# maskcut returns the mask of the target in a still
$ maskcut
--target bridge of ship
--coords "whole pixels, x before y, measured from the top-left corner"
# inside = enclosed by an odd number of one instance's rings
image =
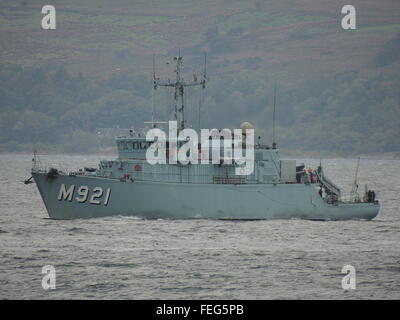
[[[110,161],[102,160],[99,165],[96,175],[130,181],[137,180],[167,182],[229,184],[270,183],[296,183],[296,164],[295,160],[279,160],[279,151],[276,149],[271,149],[267,146],[261,145],[254,145],[254,169],[252,174],[248,175],[235,175],[235,169],[241,166],[234,161],[230,164],[223,164],[223,148],[218,148],[221,153],[220,162],[216,164],[211,163],[205,164],[188,164],[167,164],[160,164],[152,165],[146,161],[146,153],[147,149],[153,142],[146,141],[145,137],[117,137],[118,159]],[[213,150],[210,142],[209,154],[210,158]],[[166,154],[168,156],[168,147]]]

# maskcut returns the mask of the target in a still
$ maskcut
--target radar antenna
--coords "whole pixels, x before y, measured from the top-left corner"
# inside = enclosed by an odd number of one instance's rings
[[[173,87],[174,91],[175,108],[174,115],[175,120],[178,122],[177,126],[179,132],[185,128],[184,107],[184,91],[185,87],[189,87],[201,85],[205,89],[206,77],[206,66],[205,64],[203,78],[201,81],[197,81],[197,77],[194,77],[193,81],[185,81],[181,74],[183,67],[183,59],[180,55],[180,49],[177,57],[176,55],[173,59],[175,61],[176,65],[174,72],[176,73],[176,78],[175,82],[166,81],[162,81],[155,76],[154,66],[153,69],[153,85],[154,91],[158,86],[167,87]]]

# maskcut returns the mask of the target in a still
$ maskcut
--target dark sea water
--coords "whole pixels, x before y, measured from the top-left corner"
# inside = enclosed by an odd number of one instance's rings
[[[379,299],[400,299],[400,160],[361,160],[358,180],[362,191],[364,183],[376,190],[382,206],[380,214],[373,221],[342,221],[332,222],[293,220],[253,221],[173,220],[143,220],[132,217],[118,217],[81,220],[59,221],[49,219],[35,184],[25,185],[21,182],[30,176],[31,155],[0,155],[0,299]],[[354,178],[356,160],[340,159],[323,160],[326,174],[349,192]],[[97,166],[99,156],[41,156],[42,160],[74,169],[85,166]],[[347,264],[356,268],[356,290],[342,290],[342,268]],[[43,265],[53,265],[56,270],[56,290],[42,289],[42,269]],[[305,161],[315,167],[319,161],[310,159]]]

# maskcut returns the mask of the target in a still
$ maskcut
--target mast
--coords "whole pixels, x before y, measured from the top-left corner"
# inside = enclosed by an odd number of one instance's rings
[[[155,122],[154,124],[155,118],[155,93],[154,95],[156,87],[154,86],[155,76],[155,55],[153,52],[153,70],[152,74],[153,80],[152,97],[152,116],[151,120],[152,124],[152,127],[155,128]]]
[[[276,100],[277,82],[277,74],[275,73],[274,90],[274,96],[273,113],[273,138],[272,149],[276,149],[277,143],[276,145],[275,134],[275,122],[276,104]]]
[[[179,54],[173,58],[176,64],[175,71],[176,77],[175,82],[166,81],[162,81],[158,78],[156,78],[154,68],[153,71],[153,86],[155,90],[158,86],[169,87],[174,88],[174,98],[175,104],[174,113],[174,117],[177,122],[177,127],[179,132],[185,128],[184,105],[184,99],[185,87],[189,87],[193,86],[202,85],[204,89],[206,80],[204,71],[203,78],[201,81],[197,81],[197,77],[194,77],[193,81],[185,81],[181,74],[183,66],[183,59],[180,55],[180,49]]]
[[[356,200],[358,200],[357,197],[358,184],[357,182],[358,174],[360,159],[360,157],[358,157],[356,169],[355,173],[355,177],[353,185],[351,192],[352,197]]]
[[[204,92],[205,86],[206,74],[207,58],[207,54],[205,51],[204,56],[204,62],[203,81],[200,93],[200,96],[198,110],[198,132],[200,132],[201,128],[201,108],[203,104],[204,100]]]

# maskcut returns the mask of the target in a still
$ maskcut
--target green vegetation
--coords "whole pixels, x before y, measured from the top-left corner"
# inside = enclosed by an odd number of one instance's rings
[[[127,16],[105,15],[95,15],[87,17],[81,15],[77,18],[80,20],[90,24],[110,24],[120,26],[129,26],[146,25],[164,22],[168,20],[168,17],[156,16],[130,16],[132,15]],[[69,16],[63,17],[64,21],[72,22]]]
[[[343,155],[400,151],[400,93],[400,26],[397,22],[398,11],[392,0],[363,0],[356,30],[346,31],[340,28],[340,7],[330,2],[313,1],[207,0],[191,1],[137,0],[89,0],[82,2],[75,0],[55,0],[51,3],[57,8],[57,30],[45,31],[41,29],[41,4],[24,0],[4,0],[0,5],[1,58],[0,71],[0,152],[31,151],[33,142],[38,148],[52,152],[90,152],[98,150],[99,142],[103,147],[112,145],[112,140],[100,141],[95,128],[108,127],[143,127],[143,121],[150,121],[152,104],[150,76],[153,53],[157,53],[157,67],[161,75],[166,75],[165,61],[177,54],[179,47],[185,60],[185,78],[202,71],[202,52],[208,52],[208,82],[201,119],[202,127],[226,127],[237,128],[242,121],[252,121],[266,142],[270,144],[274,73],[278,74],[277,136],[279,144],[284,149],[319,152]],[[159,90],[155,96],[158,120],[172,119],[172,96]],[[185,113],[191,125],[197,127],[199,89],[188,90]]]
[[[2,64],[0,71],[2,106],[0,110],[0,151],[25,151],[32,148],[32,143],[41,143],[44,149],[71,152],[94,152],[99,146],[95,128],[108,127],[142,127],[144,121],[149,121],[151,106],[150,84],[149,77],[122,72],[102,80],[81,76],[72,76],[65,68],[47,69],[39,67],[25,68]],[[346,72],[332,77],[324,76],[314,79],[302,87],[289,90],[283,88],[278,91],[277,130],[279,144],[285,147],[301,151],[316,150],[346,154],[400,151],[400,128],[398,122],[400,118],[399,95],[400,75],[388,79],[380,75],[363,80],[357,72]],[[226,127],[237,128],[241,121],[246,120],[253,122],[261,135],[268,138],[271,134],[271,115],[272,97],[271,78],[266,78],[262,72],[249,68],[248,70],[215,76],[207,89],[201,120],[203,127]],[[164,119],[171,118],[172,101],[157,91],[155,100],[157,104],[157,115]],[[187,116],[190,124],[197,126],[197,102],[198,92],[193,91],[187,101]]]
[[[142,78],[126,74],[118,74],[106,80],[97,80],[85,78],[81,75],[73,76],[68,73],[65,68],[51,69],[45,69],[41,67],[23,68],[12,65],[1,65],[0,70],[0,94],[2,98],[2,106],[0,110],[0,145],[1,151],[22,151],[29,145],[32,150],[32,143],[42,143],[48,148],[60,151],[72,151],[79,152],[95,150],[98,146],[96,139],[96,128],[117,126],[128,127],[142,123],[149,119],[149,107],[151,103],[148,88],[143,86]]]
[[[392,63],[400,60],[400,32],[396,37],[391,40],[386,44],[381,52],[377,55],[375,59],[376,63],[380,66],[386,66],[392,64]]]
[[[236,14],[229,17],[218,25],[218,28],[221,35],[225,35],[238,30],[248,30],[256,28],[262,28],[270,26],[278,27],[281,26],[286,26],[300,22],[310,21],[317,22],[321,22],[327,19],[324,17],[305,15],[292,15],[284,14],[278,15],[274,14],[270,14],[263,12],[245,12],[243,13]]]
[[[389,24],[387,25],[382,25],[374,26],[362,27],[359,29],[360,31],[371,32],[400,32],[400,24]]]

